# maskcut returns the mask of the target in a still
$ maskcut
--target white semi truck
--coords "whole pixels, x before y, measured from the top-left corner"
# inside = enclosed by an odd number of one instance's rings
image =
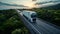
[[[36,21],[36,12],[32,11],[30,11],[24,10],[22,13],[23,15],[28,21],[33,22],[35,23]]]

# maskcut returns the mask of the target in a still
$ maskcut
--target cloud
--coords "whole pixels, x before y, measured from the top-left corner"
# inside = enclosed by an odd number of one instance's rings
[[[50,2],[48,3],[37,5],[36,9],[37,8],[38,8],[50,6],[55,5],[60,3],[60,2]]]
[[[57,4],[56,3],[50,2],[48,1],[60,1],[60,0],[37,0],[33,2],[32,0],[0,0],[2,2],[13,4],[23,5],[32,7],[35,3],[40,2],[44,3],[42,2],[49,2],[45,4],[40,4],[39,7],[43,7],[53,5]],[[36,6],[38,7],[37,4]]]

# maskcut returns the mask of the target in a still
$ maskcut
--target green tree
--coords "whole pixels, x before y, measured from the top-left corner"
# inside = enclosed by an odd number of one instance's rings
[[[12,31],[12,34],[21,34],[22,32],[22,30],[20,29],[14,29],[16,30]]]

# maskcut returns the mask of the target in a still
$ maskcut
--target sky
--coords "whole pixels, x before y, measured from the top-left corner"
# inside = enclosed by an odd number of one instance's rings
[[[23,5],[27,6],[32,7],[34,6],[34,2],[31,0],[0,0],[2,2],[12,4]]]
[[[32,0],[0,0],[1,2],[12,3],[22,3],[22,4],[26,2],[32,2]],[[58,0],[35,0],[38,2],[42,2],[53,1],[60,1]]]
[[[30,0],[0,0],[0,2],[2,2],[12,4],[22,5],[31,7],[35,7],[35,5],[34,4],[38,2],[43,2],[54,1],[60,1],[60,0],[38,0],[34,1]],[[52,3],[51,4],[55,4],[56,3]],[[49,2],[48,6],[50,4],[50,3]]]

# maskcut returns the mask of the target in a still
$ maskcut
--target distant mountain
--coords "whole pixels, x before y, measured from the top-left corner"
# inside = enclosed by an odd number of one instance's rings
[[[46,7],[42,7],[42,9],[57,9],[55,10],[60,9],[60,4],[55,4],[57,5],[54,5]]]
[[[13,6],[23,7],[27,7],[23,5],[11,4],[0,2],[0,7],[2,5]]]

